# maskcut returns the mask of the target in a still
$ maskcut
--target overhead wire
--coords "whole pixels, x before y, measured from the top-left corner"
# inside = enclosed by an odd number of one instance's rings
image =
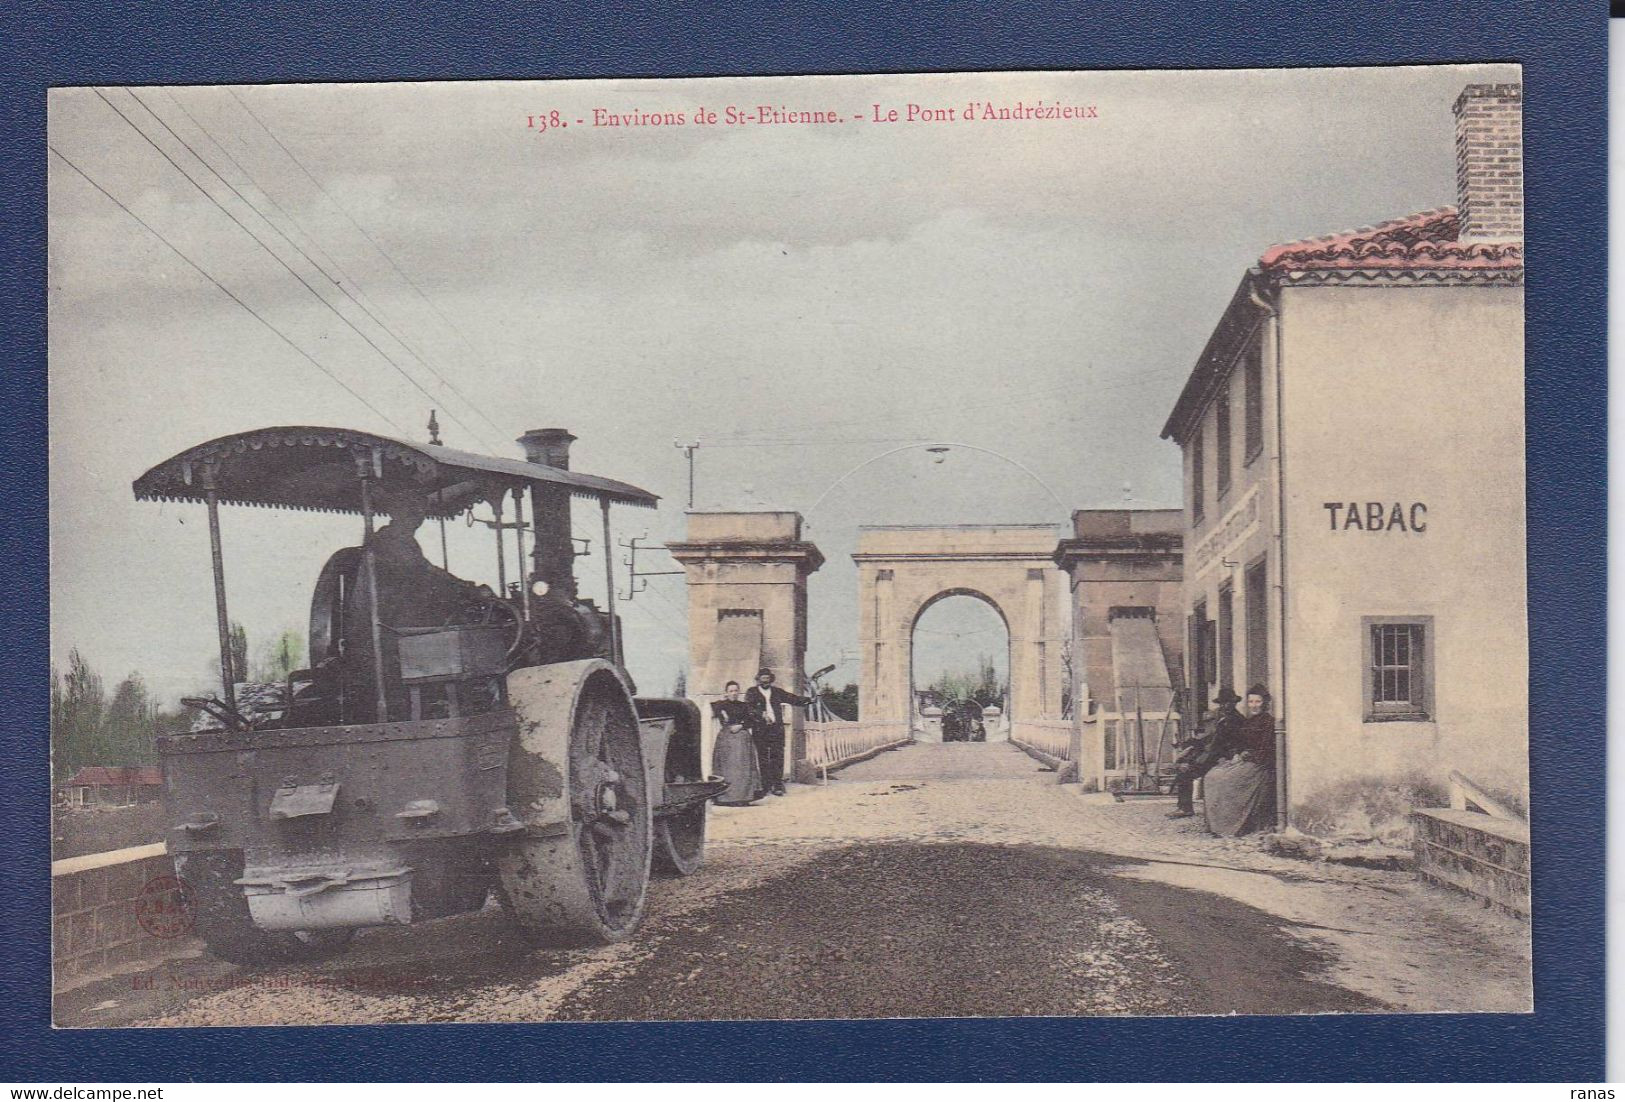
[[[279,229],[278,233],[296,249],[342,293],[351,300],[423,367],[462,401],[467,408],[500,432],[501,430],[479,405],[465,395],[458,387],[430,362],[427,356],[401,333],[392,327],[369,306],[372,300],[359,280],[350,274],[297,217],[285,208],[268,189],[170,89],[165,89],[170,101],[219,152],[311,246],[325,258],[333,273],[326,270]],[[184,142],[151,106],[132,90],[132,94],[154,118],[179,140]],[[255,205],[236,188],[231,189],[251,209]],[[263,212],[254,208],[274,230],[278,227]],[[230,183],[216,171],[215,175],[230,187]]]
[[[99,89],[93,89],[95,94],[215,207],[224,213],[314,297],[372,348],[410,384],[431,401],[439,401],[378,344],[322,294],[275,250],[194,177],[172,156]],[[478,435],[449,410],[447,415],[472,434]],[[182,139],[176,139],[197,157],[196,152]]]
[[[282,152],[311,182],[327,200],[366,240],[448,329],[478,359],[482,355],[462,331],[439,307],[381,245],[330,192],[322,181],[307,168],[304,164],[236,90],[228,86],[225,90]],[[503,431],[481,411],[481,415],[497,431]]]
[[[53,145],[48,145],[48,149],[94,188],[145,229],[229,298],[366,408],[400,433],[406,432],[401,426],[380,410],[287,334],[262,315],[217,278],[205,269],[77,164]]]
[[[1185,373],[1169,371],[1138,374],[1130,378],[1119,377],[1116,382],[1098,385],[1081,385],[1076,381],[1036,390],[1004,399],[963,401],[933,406],[911,407],[904,411],[910,417],[963,410],[976,413],[1048,400],[1057,394],[1066,393],[1075,394],[1117,390],[1141,386],[1150,381]],[[848,429],[880,421],[896,421],[900,412],[895,410],[889,413],[869,415],[864,417],[797,425],[796,432]],[[739,433],[700,441],[703,447],[746,446],[772,446],[778,443],[757,433]]]

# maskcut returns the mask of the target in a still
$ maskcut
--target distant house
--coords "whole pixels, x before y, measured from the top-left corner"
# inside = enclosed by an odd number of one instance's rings
[[[82,768],[67,781],[56,788],[57,802],[72,806],[122,806],[153,801],[162,797],[162,771],[157,766],[88,766]]]

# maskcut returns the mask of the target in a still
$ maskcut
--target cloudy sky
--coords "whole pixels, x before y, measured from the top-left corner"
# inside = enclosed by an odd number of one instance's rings
[[[572,465],[644,486],[664,497],[659,511],[618,510],[617,537],[681,538],[687,467],[672,441],[697,441],[697,507],[800,509],[829,563],[813,578],[810,666],[842,660],[856,649],[855,539],[858,524],[1063,521],[1072,507],[1178,505],[1178,452],[1157,434],[1240,275],[1267,246],[1454,202],[1452,100],[1466,82],[1517,78],[1508,66],[1398,69],[1078,73],[57,90],[50,97],[50,368],[53,658],[77,646],[109,679],[137,669],[167,695],[206,686],[215,640],[202,508],[134,503],[129,483],[158,460],[210,437],[276,424],[332,424],[420,438],[431,406],[448,444],[507,455],[526,428],[565,425],[578,436]],[[303,623],[310,585],[326,553],[357,538],[355,520],[247,510],[224,516],[231,610],[257,640]],[[625,610],[629,664],[645,690],[667,690],[686,658],[682,578],[656,576]],[[963,120],[967,102],[1093,106],[1091,119]],[[839,125],[727,125],[728,106],[834,111]],[[482,580],[496,572],[487,541],[453,527],[452,570]],[[974,608],[932,626],[971,654],[988,650]],[[684,113],[686,126],[594,127],[594,113]],[[597,517],[581,515],[594,555],[579,561],[586,593],[602,598]],[[955,109],[955,122],[907,123],[908,104]],[[969,444],[936,464],[916,443]],[[152,230],[208,271],[240,304],[172,252]],[[566,127],[542,132],[529,124],[556,110]],[[718,113],[717,125],[693,125],[700,107]],[[875,104],[904,121],[873,123]],[[674,569],[656,553],[642,568]]]

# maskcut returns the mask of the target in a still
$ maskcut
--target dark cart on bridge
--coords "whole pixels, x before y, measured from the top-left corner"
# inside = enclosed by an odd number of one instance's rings
[[[657,498],[633,486],[568,470],[569,433],[542,429],[523,436],[527,460],[498,458],[343,429],[280,426],[212,440],[162,462],[133,483],[138,500],[198,502],[207,506],[221,659],[221,696],[190,702],[210,717],[191,733],[160,738],[170,852],[196,910],[196,929],[214,955],[244,964],[309,959],[342,949],[357,927],[412,922],[480,909],[494,891],[523,933],[550,943],[603,943],[629,938],[640,925],[650,870],[691,874],[703,859],[707,801],[724,786],[701,771],[699,714],[687,700],[637,697],[622,662],[611,577],[605,611],[577,597],[570,520],[571,499],[588,497],[602,508],[607,571],[611,505],[655,506]],[[274,685],[247,685],[232,664],[219,507],[224,503],[350,514],[360,518],[359,545],[334,551],[315,581],[309,616],[309,666]],[[412,533],[427,519],[458,518],[482,503],[494,511],[500,593],[430,564]],[[503,549],[512,531],[512,583]]]

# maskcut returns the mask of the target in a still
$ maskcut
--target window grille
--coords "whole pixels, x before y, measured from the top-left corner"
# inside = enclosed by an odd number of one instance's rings
[[[1427,623],[1410,621],[1402,622],[1381,621],[1368,623],[1368,647],[1367,700],[1370,715],[1374,718],[1426,718],[1430,709],[1428,654],[1429,633]]]

